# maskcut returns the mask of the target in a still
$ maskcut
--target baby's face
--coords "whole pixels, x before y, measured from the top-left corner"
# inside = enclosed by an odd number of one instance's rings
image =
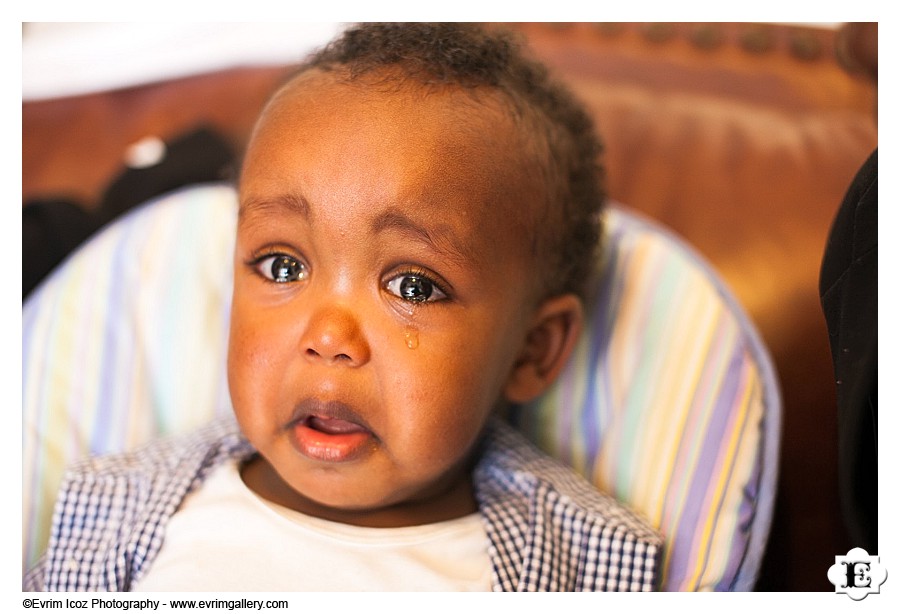
[[[466,461],[519,356],[534,312],[536,291],[528,248],[517,222],[516,207],[528,208],[526,186],[520,175],[495,152],[508,150],[516,139],[512,124],[497,113],[461,120],[460,107],[478,110],[462,93],[376,93],[317,76],[281,95],[266,113],[247,152],[241,180],[228,378],[236,415],[245,434],[260,452],[268,496],[299,509],[314,505],[355,512],[411,504],[452,492],[466,479]]]

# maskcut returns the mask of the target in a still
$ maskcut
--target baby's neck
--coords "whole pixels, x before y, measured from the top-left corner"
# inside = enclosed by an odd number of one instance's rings
[[[261,456],[256,456],[240,469],[241,478],[247,487],[259,496],[273,503],[317,518],[351,525],[378,528],[392,528],[423,525],[457,519],[477,511],[478,507],[474,496],[470,472],[462,471],[458,477],[450,480],[446,486],[431,495],[383,507],[362,509],[346,509],[329,507],[307,498],[287,485]]]

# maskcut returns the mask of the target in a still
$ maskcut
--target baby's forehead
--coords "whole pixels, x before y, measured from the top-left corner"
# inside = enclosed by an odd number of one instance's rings
[[[271,149],[270,144],[296,132],[307,150],[317,150],[336,138],[346,137],[346,143],[352,143],[340,156],[332,158],[336,165],[349,165],[359,156],[358,168],[376,182],[380,171],[392,174],[403,173],[416,176],[409,183],[415,193],[405,195],[412,199],[437,200],[452,193],[446,202],[454,214],[486,222],[477,228],[484,237],[492,237],[498,231],[494,222],[498,216],[510,227],[529,237],[536,231],[536,221],[547,217],[542,209],[548,203],[547,174],[533,136],[524,129],[522,121],[501,94],[487,89],[472,90],[451,86],[429,87],[413,82],[396,82],[374,77],[350,80],[344,75],[314,71],[297,76],[275,96],[263,115],[257,130],[248,152]],[[399,158],[403,168],[386,165]],[[333,149],[326,149],[322,156],[332,156]],[[400,157],[385,154],[397,151],[403,152]],[[378,166],[378,158],[385,159],[385,167]],[[457,196],[468,193],[471,198]],[[257,171],[265,165],[256,164]]]
[[[277,123],[274,131],[283,132],[301,117],[313,116],[317,122],[329,122],[332,130],[352,130],[352,120],[368,129],[385,131],[382,138],[403,140],[422,130],[425,123],[437,130],[428,144],[449,165],[479,175],[490,174],[498,185],[509,180],[513,184],[505,189],[529,184],[532,191],[547,187],[540,181],[548,178],[546,149],[531,122],[526,122],[507,95],[494,88],[469,88],[451,85],[430,85],[394,76],[374,75],[350,79],[346,74],[313,69],[296,76],[275,95],[259,120],[261,125]],[[396,120],[394,124],[377,123],[369,120],[387,113]],[[349,118],[343,109],[348,106],[361,107],[362,113]],[[445,180],[439,168],[434,170],[433,182]],[[459,165],[463,160],[474,164]]]
[[[511,142],[533,142],[541,131],[535,121],[529,121],[530,114],[519,98],[499,87],[481,86],[466,86],[450,83],[424,83],[401,72],[386,69],[358,76],[351,75],[343,70],[328,71],[310,69],[293,77],[273,96],[263,115],[282,104],[297,105],[326,112],[336,110],[337,105],[351,101],[360,101],[373,107],[373,114],[381,104],[403,108],[412,115],[419,116],[435,115],[445,117],[453,126],[453,132],[462,132],[470,136],[474,145],[482,138],[485,142],[496,142],[501,135]]]

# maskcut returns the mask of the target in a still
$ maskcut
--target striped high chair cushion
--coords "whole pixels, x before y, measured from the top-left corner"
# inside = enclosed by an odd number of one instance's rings
[[[762,558],[772,515],[780,424],[780,396],[768,354],[745,315],[711,269],[683,242],[657,225],[618,208],[610,208],[605,217],[606,248],[588,311],[587,328],[563,374],[550,390],[518,415],[519,427],[543,449],[571,465],[598,486],[643,514],[666,538],[663,587],[668,590],[752,590]]]
[[[768,531],[774,497],[780,403],[769,360],[752,327],[712,272],[682,243],[655,225],[619,208],[610,208],[605,215],[606,247],[599,261],[596,294],[589,307],[590,321],[571,363],[549,393],[516,414],[519,427],[538,444],[647,517],[667,537],[663,590],[752,590]],[[232,187],[212,184],[178,191],[137,209],[101,232],[66,261],[23,304],[23,566],[31,566],[46,545],[55,494],[65,466],[81,456],[130,449],[160,434],[186,431],[230,410],[225,373],[236,200]]]

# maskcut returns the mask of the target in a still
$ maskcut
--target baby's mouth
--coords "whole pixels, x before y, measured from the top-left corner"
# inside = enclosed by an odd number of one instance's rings
[[[294,448],[303,455],[313,460],[329,463],[344,462],[359,459],[372,449],[372,445],[377,439],[362,417],[349,406],[338,401],[324,402],[316,400],[307,400],[300,403],[295,410],[289,431]]]
[[[369,430],[357,423],[342,419],[325,416],[319,416],[315,415],[309,417],[304,421],[306,426],[314,430],[325,434],[336,435],[365,432]]]

